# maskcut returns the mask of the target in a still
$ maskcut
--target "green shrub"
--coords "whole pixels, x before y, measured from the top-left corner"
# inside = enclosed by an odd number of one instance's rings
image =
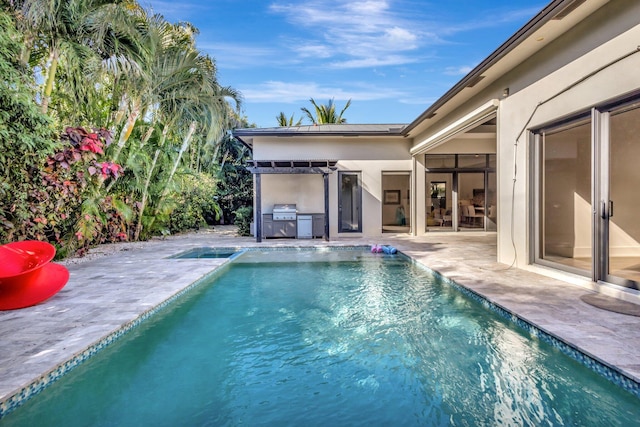
[[[169,224],[168,228],[171,233],[175,233],[195,229],[211,224],[220,217],[221,211],[216,199],[216,182],[214,178],[205,173],[197,173],[199,174],[187,175],[182,177],[179,190],[171,196],[171,203],[175,206],[169,217]]]
[[[35,96],[27,69],[19,61],[22,38],[10,16],[0,10],[0,88],[0,243],[24,239],[45,239],[46,215],[32,197],[32,193],[42,187],[40,171],[46,159],[59,145],[49,118],[41,112],[34,101]]]
[[[238,234],[241,236],[250,236],[250,225],[253,219],[253,211],[252,207],[245,206],[238,209],[234,211],[235,219],[234,223],[238,228]]]

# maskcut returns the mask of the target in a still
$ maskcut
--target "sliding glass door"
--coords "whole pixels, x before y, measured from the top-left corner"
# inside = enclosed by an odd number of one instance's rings
[[[453,226],[453,173],[429,173],[426,177],[426,186],[429,196],[425,198],[426,202],[426,210],[427,214],[426,223],[427,230],[433,231],[444,230],[452,230]]]
[[[640,166],[640,101],[636,99],[629,102],[593,109],[590,114],[535,132],[535,156],[537,167],[536,215],[533,221],[537,225],[536,234],[535,262],[587,276],[597,281],[603,281],[640,290]]]
[[[362,232],[362,194],[360,172],[353,172],[339,171],[339,180],[340,190],[338,194],[339,232]]]
[[[497,225],[496,170],[496,154],[425,154],[426,180],[426,231],[496,231]]]
[[[608,124],[608,150],[609,158],[603,168],[608,170],[608,186],[604,186],[603,202],[601,208],[606,240],[604,269],[607,281],[637,289],[640,281],[640,164],[640,107],[633,106],[604,114],[604,122]]]
[[[591,274],[593,266],[592,254],[593,250],[592,242],[591,159],[591,119],[582,119],[557,128],[547,129],[540,133],[541,155],[540,210],[541,214],[539,256],[541,260],[564,265],[569,270],[576,270],[581,274]]]

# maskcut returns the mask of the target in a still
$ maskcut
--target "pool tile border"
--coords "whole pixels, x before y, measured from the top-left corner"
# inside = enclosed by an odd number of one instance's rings
[[[212,250],[221,249],[228,250],[232,249],[238,252],[212,271],[171,296],[156,306],[146,311],[136,318],[47,373],[35,380],[30,384],[0,403],[0,420],[30,399],[38,394],[66,374],[141,324],[150,317],[156,314],[184,295],[191,292],[221,273],[232,260],[244,252],[265,251],[305,251],[314,250],[335,251],[351,251],[370,250],[370,245],[346,245],[344,246],[313,246],[297,247],[293,246],[275,247],[204,247]],[[520,327],[532,336],[551,345],[565,354],[623,389],[640,398],[640,383],[594,357],[589,355],[573,346],[525,320],[509,310],[489,300],[485,297],[447,277],[405,254],[401,252],[397,252],[396,256],[404,257],[410,262],[428,271],[453,288],[475,300],[485,307]],[[173,255],[166,259],[180,259]]]

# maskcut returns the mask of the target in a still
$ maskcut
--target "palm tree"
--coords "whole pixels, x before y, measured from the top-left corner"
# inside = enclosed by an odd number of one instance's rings
[[[341,124],[346,123],[346,119],[342,116],[351,103],[351,99],[348,100],[345,106],[341,111],[339,115],[336,115],[336,108],[333,99],[329,100],[326,105],[318,105],[312,97],[310,101],[314,107],[315,111],[315,117],[306,107],[302,107],[301,109],[313,124]]]
[[[128,43],[120,43],[119,38],[130,31],[128,18],[130,9],[138,7],[136,2],[125,0],[78,0],[60,1],[38,0],[25,0],[16,3],[16,7],[20,7],[20,22],[24,27],[27,42],[24,47],[22,57],[40,65],[43,71],[44,85],[41,95],[41,107],[43,112],[47,112],[56,79],[56,74],[61,61],[69,65],[68,72],[76,72],[75,78],[68,80],[75,83],[75,89],[79,90],[92,86],[86,84],[86,79],[83,75],[87,64],[117,55],[120,48]]]
[[[278,122],[278,126],[283,127],[287,127],[300,126],[302,122],[302,119],[299,119],[294,125],[294,115],[292,114],[290,118],[287,118],[284,112],[280,112],[278,116],[276,116],[277,122]]]
[[[206,146],[216,145],[228,124],[230,108],[228,100],[232,100],[239,109],[241,95],[230,87],[221,87],[217,81],[215,62],[195,49],[194,28],[186,24],[169,24],[159,15],[154,15],[143,23],[147,46],[147,53],[141,65],[142,73],[138,76],[130,76],[125,83],[128,88],[122,94],[118,117],[124,124],[116,145],[114,156],[118,156],[124,147],[135,125],[140,118],[145,119],[149,125],[146,136],[156,127],[161,127],[162,133],[149,165],[138,170],[147,175],[139,181],[143,183],[140,189],[141,201],[138,212],[138,221],[135,234],[136,238],[141,232],[143,215],[150,201],[155,204],[154,211],[158,210],[171,189],[173,179],[198,130],[198,138],[204,139]],[[163,182],[155,187],[159,192],[154,200],[150,191],[153,183]],[[158,166],[161,158],[166,162],[172,153],[172,161],[160,170]],[[135,154],[133,146],[128,152]]]

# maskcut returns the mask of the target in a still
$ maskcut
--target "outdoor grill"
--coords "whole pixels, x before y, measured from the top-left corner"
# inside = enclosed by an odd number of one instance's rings
[[[275,204],[273,210],[273,220],[275,221],[296,220],[297,210],[295,204]]]

